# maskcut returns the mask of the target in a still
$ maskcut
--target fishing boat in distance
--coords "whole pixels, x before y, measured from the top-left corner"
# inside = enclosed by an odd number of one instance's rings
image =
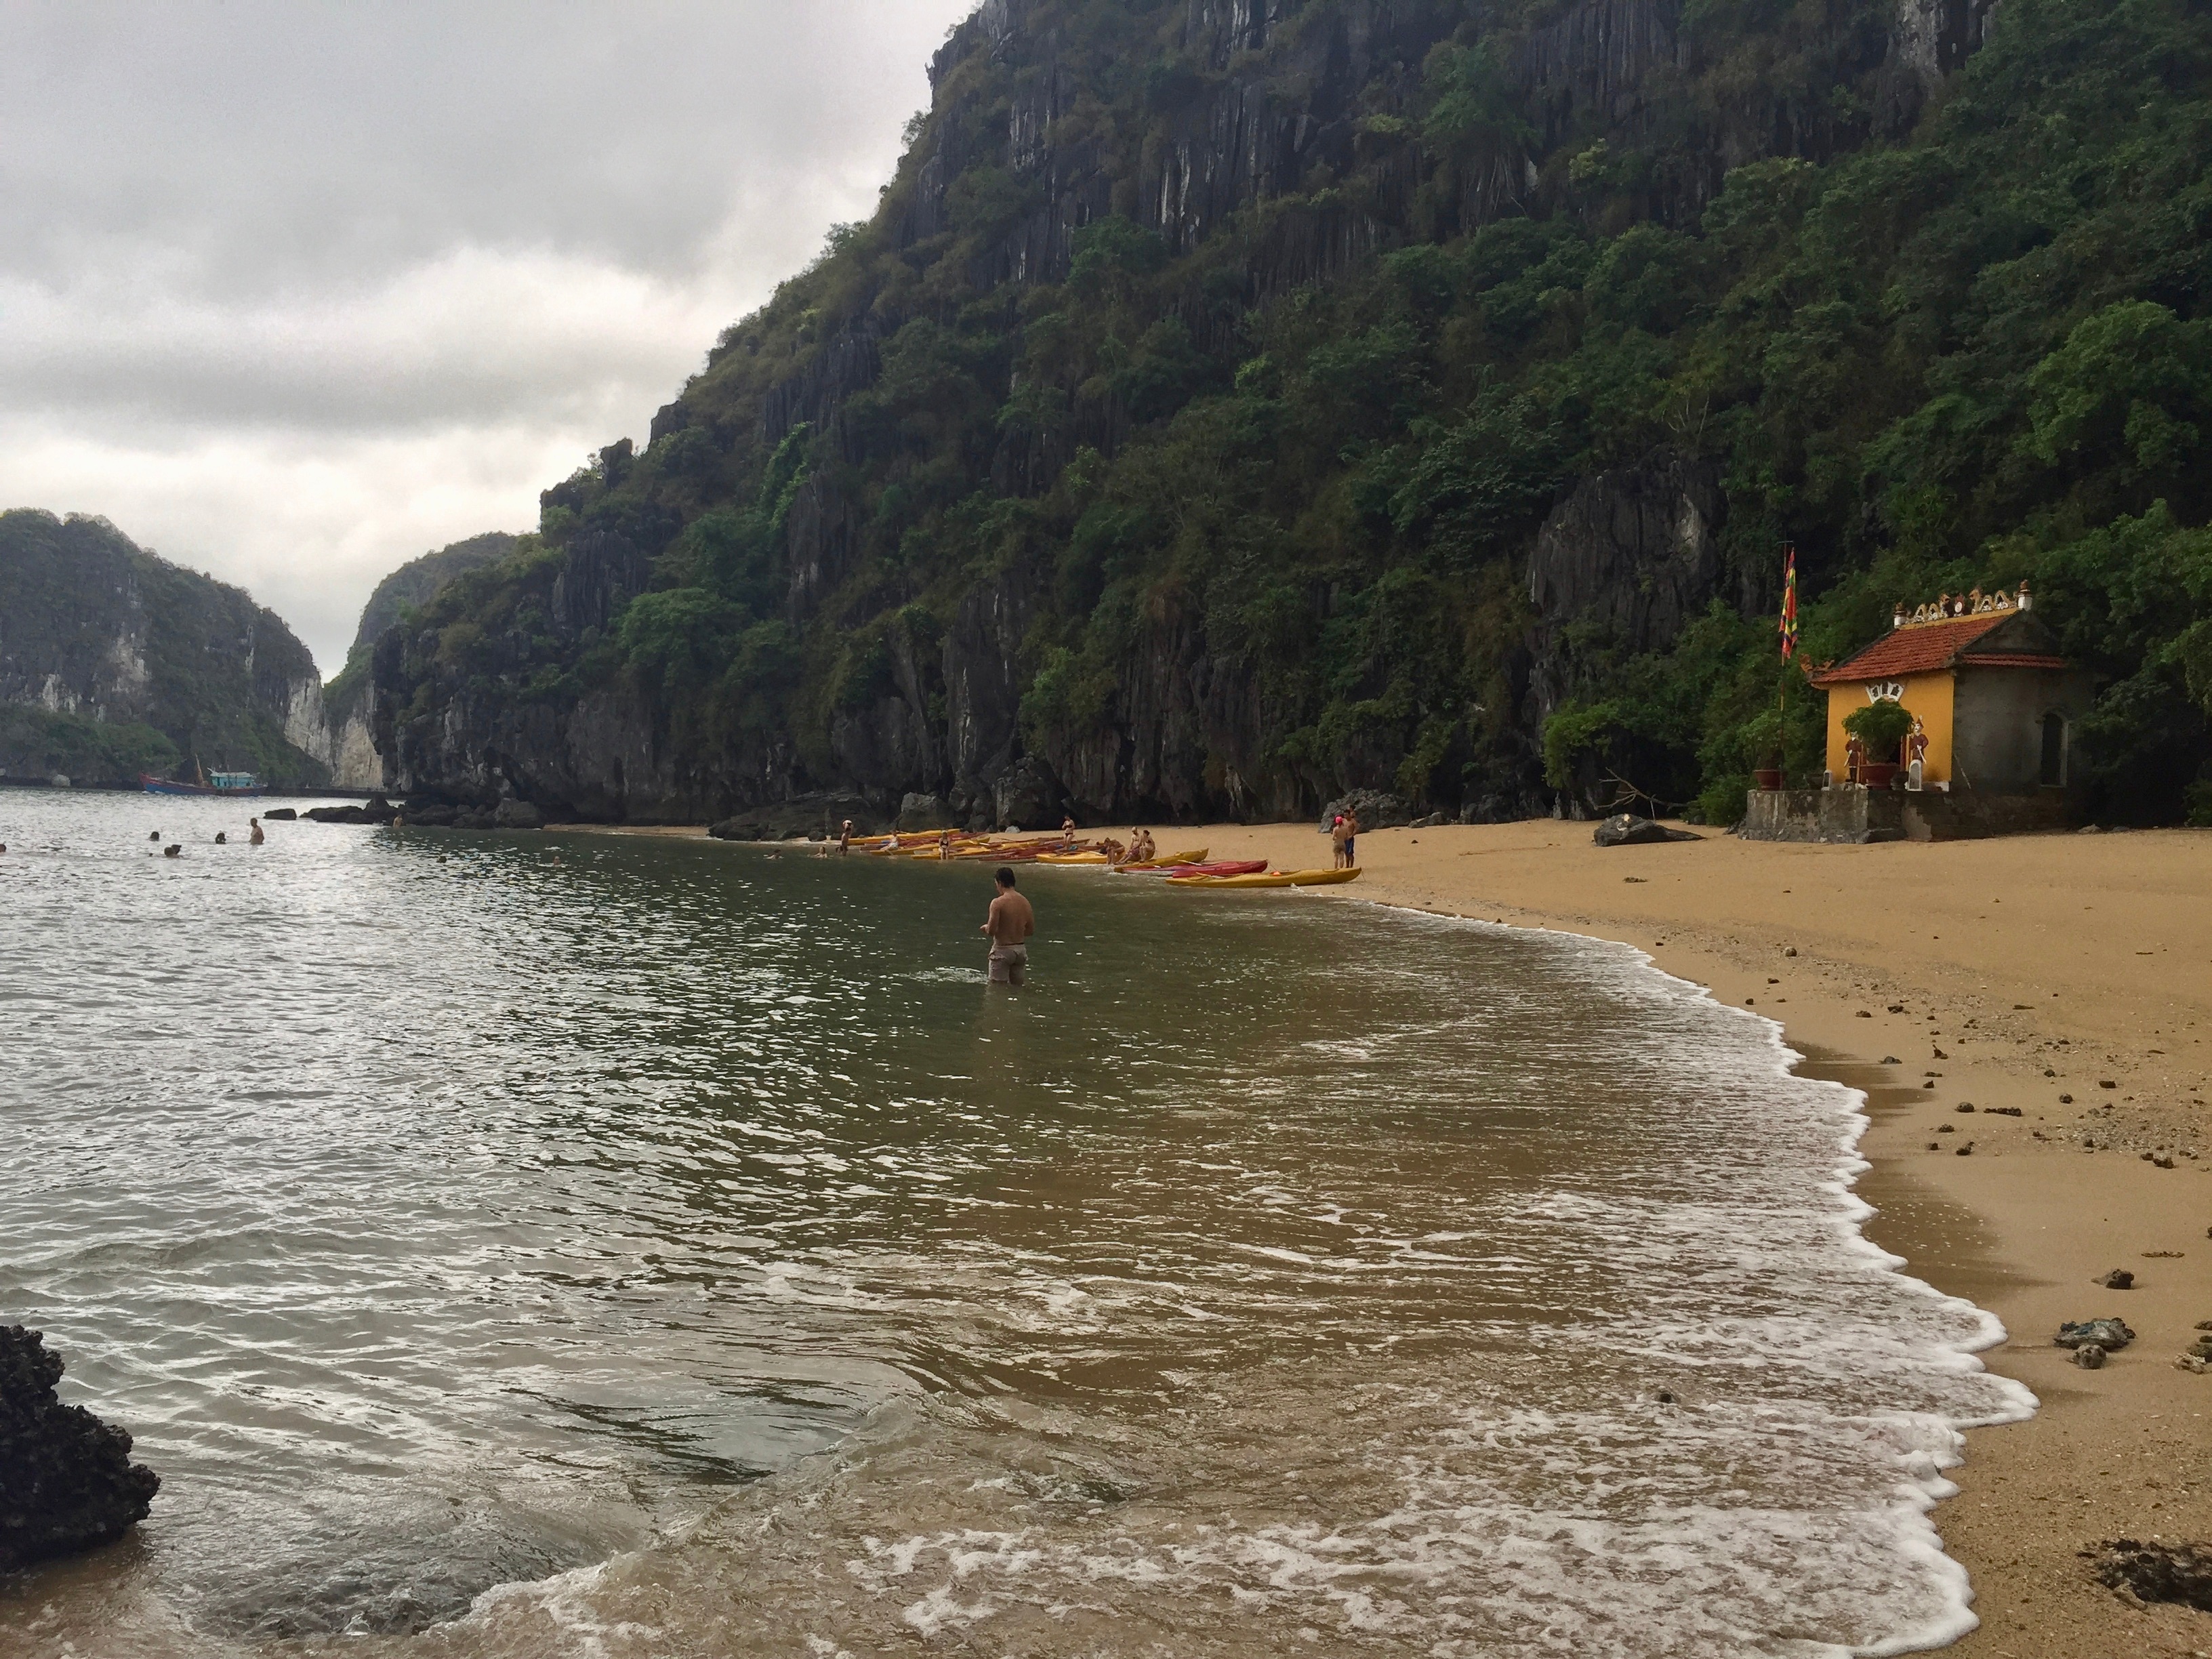
[[[145,793],[167,795],[193,796],[258,797],[264,793],[254,773],[219,771],[212,774],[200,773],[200,781],[192,782],[161,779],[142,772],[140,781]]]

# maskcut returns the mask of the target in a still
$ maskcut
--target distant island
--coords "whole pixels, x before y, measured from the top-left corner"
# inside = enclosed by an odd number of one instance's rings
[[[423,555],[386,576],[368,600],[346,669],[325,689],[311,654],[283,619],[239,588],[159,557],[100,517],[21,508],[0,513],[0,780],[133,785],[142,775],[191,778],[198,771],[251,772],[270,788],[380,787],[383,767],[374,744],[368,660],[376,635],[459,575],[504,557],[515,538],[494,532]]]

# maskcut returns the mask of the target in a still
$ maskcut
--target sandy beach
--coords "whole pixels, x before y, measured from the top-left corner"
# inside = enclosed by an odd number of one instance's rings
[[[1984,1360],[2033,1389],[2043,1407],[2033,1421],[1972,1431],[1955,1496],[1936,1516],[1946,1546],[1971,1571],[1983,1625],[1954,1650],[2007,1659],[2075,1659],[2081,1654],[2212,1655],[2212,1613],[2136,1602],[2096,1583],[2081,1553],[2110,1537],[2212,1538],[2212,1378],[2174,1365],[2212,1305],[2212,833],[2180,830],[2057,835],[1966,842],[1838,847],[1746,842],[1706,829],[1698,842],[1600,849],[1589,823],[1536,822],[1374,831],[1361,836],[1357,886],[1271,895],[1277,902],[1392,905],[1620,940],[1647,951],[1665,969],[1778,1020],[1811,1070],[1866,1091],[1872,1118],[1859,1193],[1879,1211],[1867,1231],[1920,1277],[1996,1312],[2011,1336]],[[1162,847],[1208,846],[1212,858],[1265,857],[1280,869],[1326,866],[1328,845],[1310,825],[1162,828]],[[2138,1336],[2101,1370],[2081,1370],[2051,1339],[2060,1322],[2118,1314]],[[2114,1292],[2092,1282],[2116,1267],[2136,1274],[2134,1289]]]
[[[1880,1211],[1868,1232],[1930,1282],[1995,1310],[2012,1335],[1985,1363],[2033,1389],[2043,1408],[2031,1422],[1972,1431],[1957,1497],[1937,1511],[1938,1530],[1973,1577],[1982,1626],[1954,1650],[2020,1659],[2070,1659],[2091,1652],[2182,1656],[2212,1652],[2212,1613],[2135,1603],[2097,1584],[2079,1553],[2111,1536],[2212,1537],[2212,1378],[2173,1366],[2212,1303],[2212,834],[2174,830],[1849,847],[1750,843],[1707,830],[1701,842],[1599,849],[1587,823],[1541,822],[1369,832],[1359,841],[1364,878],[1354,888],[1279,895],[1285,902],[1379,902],[1632,943],[1668,970],[1778,1019],[1811,1068],[1868,1091],[1872,1108],[1861,1194]],[[1327,865],[1327,842],[1307,825],[1218,826],[1171,832],[1176,843],[1207,843],[1214,857],[1267,857],[1281,868]],[[2061,1321],[2121,1314],[2139,1340],[2095,1372],[2077,1368],[2050,1339]],[[2116,1267],[2136,1273],[2136,1289],[2108,1292],[2090,1281]]]

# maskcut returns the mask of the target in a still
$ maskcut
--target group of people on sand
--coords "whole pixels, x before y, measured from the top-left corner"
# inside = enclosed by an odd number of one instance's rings
[[[1329,831],[1333,851],[1334,869],[1357,868],[1356,840],[1360,826],[1356,813],[1348,808],[1346,811],[1334,816]]]
[[[1116,866],[1151,862],[1158,857],[1157,846],[1150,832],[1140,828],[1133,828],[1127,843],[1114,837],[1104,837],[1098,844],[1098,850],[1105,854],[1110,864]]]

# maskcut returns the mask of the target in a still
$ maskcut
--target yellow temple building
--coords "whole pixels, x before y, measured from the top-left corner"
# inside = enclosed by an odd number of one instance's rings
[[[1890,632],[1845,660],[1809,675],[1827,694],[1826,766],[1833,785],[1863,781],[1864,763],[1898,766],[1907,789],[1967,789],[2005,795],[2065,788],[2073,769],[2075,724],[2094,697],[2091,679],[2059,655],[2047,629],[2033,617],[2031,595],[2024,582],[2017,592],[1948,594],[1911,611],[1899,606]],[[1915,732],[1897,756],[1857,756],[1842,723],[1850,711],[1882,699],[1899,702],[1917,721]]]

